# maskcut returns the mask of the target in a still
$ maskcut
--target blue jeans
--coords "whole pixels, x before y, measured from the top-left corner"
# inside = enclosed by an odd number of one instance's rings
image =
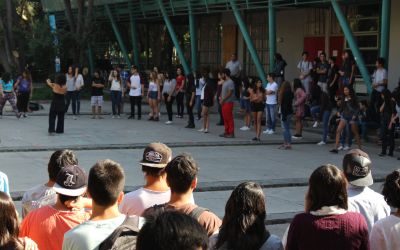
[[[80,107],[81,91],[83,90],[77,90],[76,93],[76,100],[77,106],[76,110],[78,115],[80,114]]]
[[[112,111],[113,115],[117,115],[116,114],[120,115],[121,107],[122,93],[121,91],[113,91],[115,90],[111,91],[111,97],[112,107]],[[118,114],[117,112],[118,109]]]
[[[352,124],[348,123],[346,123],[345,127],[342,132],[340,139],[340,144],[344,146],[346,142],[346,136],[348,139],[348,146],[351,147],[352,143],[353,136],[352,133],[351,128]]]
[[[318,115],[320,112],[320,106],[314,106],[310,108],[310,111],[311,115],[314,120],[314,121],[318,121]]]
[[[267,127],[269,129],[275,131],[276,117],[275,112],[276,114],[276,104],[266,104],[265,111],[266,109]]]
[[[196,95],[195,102],[195,108],[197,112],[197,117],[200,119],[201,118],[202,108],[201,95]]]
[[[77,102],[76,97],[77,94],[75,93],[78,91],[67,91],[66,96],[66,102],[65,113],[67,113],[69,106],[71,103],[72,100],[72,109],[73,115],[76,115]]]
[[[291,144],[291,135],[290,128],[292,115],[287,115],[286,120],[282,122],[284,130],[283,132],[284,142],[288,144]]]
[[[327,137],[329,132],[329,120],[331,112],[332,111],[324,111],[322,118],[323,124],[323,136],[322,141],[325,142],[327,141]]]

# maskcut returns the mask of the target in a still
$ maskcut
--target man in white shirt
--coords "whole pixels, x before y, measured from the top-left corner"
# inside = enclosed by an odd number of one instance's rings
[[[240,96],[240,87],[241,83],[240,79],[242,68],[241,62],[237,60],[237,56],[234,52],[231,56],[231,60],[227,62],[225,68],[228,68],[230,71],[230,76],[235,85],[235,94],[236,98],[239,98]]]
[[[381,98],[381,94],[383,90],[387,88],[388,80],[388,74],[386,69],[384,68],[385,60],[384,58],[378,58],[376,62],[376,69],[372,77],[373,81],[372,85],[373,89],[371,95],[370,107],[374,109],[375,112],[379,113],[379,110],[383,102],[383,99]]]
[[[63,167],[68,166],[77,165],[78,161],[74,152],[70,150],[65,149],[55,151],[51,156],[49,161],[47,171],[48,169],[49,180],[45,184],[41,184],[37,186],[30,189],[24,193],[22,200],[22,219],[32,210],[48,205],[54,205],[57,200],[57,195],[53,187],[55,185],[57,176],[60,171]]]
[[[119,226],[124,222],[126,216],[119,212],[118,205],[122,200],[124,195],[123,190],[125,183],[125,177],[123,169],[121,165],[111,160],[105,160],[97,162],[91,169],[89,173],[87,191],[93,202],[92,216],[89,220],[65,233],[62,250],[89,250],[98,249],[99,245]]]
[[[268,73],[267,78],[268,82],[265,89],[266,99],[266,104],[265,108],[267,129],[262,133],[267,134],[274,134],[275,132],[276,120],[276,114],[277,98],[278,84],[274,81],[274,77],[275,77],[274,73]]]
[[[371,172],[371,162],[368,154],[358,149],[353,149],[344,156],[342,165],[344,173],[349,183],[348,192],[348,210],[361,213],[365,218],[370,232],[375,222],[390,215],[390,208],[382,195],[369,188],[369,186],[373,184],[373,180]]]
[[[163,204],[169,201],[171,193],[169,186],[167,185],[165,168],[172,158],[172,151],[166,144],[155,142],[150,144],[144,149],[143,158],[140,164],[145,177],[145,183],[144,187],[126,194],[120,206],[121,213],[128,215],[137,215],[139,216],[148,208],[158,204]]]
[[[144,85],[142,81],[141,83],[141,78],[138,72],[138,70],[136,66],[132,66],[131,71],[132,74],[127,83],[127,87],[129,88],[129,93],[131,108],[131,115],[127,118],[130,119],[134,119],[135,117],[135,107],[137,104],[138,110],[138,120],[142,119],[141,118],[141,109],[142,97],[144,94]]]
[[[311,72],[313,68],[313,64],[312,62],[308,60],[308,52],[306,51],[305,50],[302,54],[302,60],[298,63],[297,67],[300,73],[299,77],[305,90],[307,95],[311,94],[310,93],[310,83],[312,79],[311,78]]]

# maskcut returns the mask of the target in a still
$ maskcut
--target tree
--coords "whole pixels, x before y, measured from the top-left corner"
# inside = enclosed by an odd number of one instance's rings
[[[91,33],[92,24],[93,8],[94,0],[76,0],[77,14],[75,19],[72,10],[71,0],[64,0],[65,13],[67,22],[69,27],[69,32],[73,38],[74,44],[75,42],[73,57],[73,63],[78,64],[83,64],[85,57],[85,48],[87,48],[87,44],[89,37]],[[87,1],[86,15],[84,15],[85,7]]]

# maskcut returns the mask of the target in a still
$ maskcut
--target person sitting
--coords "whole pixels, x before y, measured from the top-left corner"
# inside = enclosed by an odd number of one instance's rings
[[[21,237],[28,237],[35,241],[38,245],[39,249],[44,249],[61,250],[65,233],[76,226],[89,219],[90,213],[82,209],[81,197],[86,191],[86,174],[79,166],[67,166],[60,170],[53,188],[57,195],[57,201],[55,205],[48,205],[37,209],[29,213],[22,222],[20,234]]]
[[[50,205],[54,205],[57,200],[57,196],[55,191],[53,187],[56,182],[57,175],[64,166],[72,166],[78,164],[78,160],[74,152],[65,148],[64,150],[57,150],[52,154],[48,163],[47,168],[49,179],[45,184],[41,184],[37,186],[32,188],[25,192],[22,198],[22,219],[32,210],[45,206]]]
[[[368,228],[364,218],[361,214],[347,211],[348,207],[347,182],[343,173],[334,165],[327,164],[319,167],[312,173],[309,179],[309,186],[305,201],[305,212],[296,215],[290,225],[287,236],[286,250],[296,249],[301,250],[339,249],[344,250],[356,250],[369,249],[369,245]]]
[[[360,110],[359,117],[359,122],[361,134],[361,138],[365,141],[368,141],[367,134],[368,129],[371,129],[376,130],[380,128],[380,122],[379,124],[380,119],[379,115],[370,108],[367,100],[361,100],[359,103]]]
[[[206,250],[208,245],[208,239],[206,230],[192,217],[183,213],[175,211],[167,211],[165,212],[159,211],[159,214],[152,219],[147,221],[143,226],[138,236],[136,247],[137,250],[154,250],[152,249],[163,250]]]
[[[400,249],[400,237],[399,239],[400,231],[400,168],[391,173],[387,176],[383,185],[382,193],[385,199],[389,205],[397,209],[397,211],[387,217],[380,220],[375,223],[370,234],[371,250],[385,250]]]
[[[371,170],[372,164],[368,154],[358,149],[352,149],[344,157],[342,166],[344,174],[349,184],[347,189],[348,193],[348,203],[349,211],[358,212],[363,215],[367,223],[369,231],[371,231],[373,224],[377,221],[390,215],[390,208],[387,204],[382,195],[369,188],[373,183],[372,172]]]
[[[281,240],[276,236],[269,233],[265,226],[266,211],[264,194],[260,185],[253,182],[245,182],[238,185],[234,190],[228,200],[225,207],[225,213],[219,233],[211,236],[209,250],[223,249],[226,250],[230,249],[241,250],[259,250],[283,250],[283,246]]]
[[[168,203],[161,205],[166,211],[179,211],[192,216],[205,228],[209,236],[210,236],[218,231],[221,225],[221,220],[213,213],[199,207],[191,202],[193,192],[197,185],[198,165],[191,156],[186,154],[180,154],[170,161],[166,167],[167,178],[167,182],[171,190],[171,197]],[[147,209],[143,214],[144,217],[151,216],[157,206]]]

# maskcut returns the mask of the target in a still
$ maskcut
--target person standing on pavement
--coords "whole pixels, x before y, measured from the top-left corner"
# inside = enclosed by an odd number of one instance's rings
[[[384,89],[381,94],[381,98],[384,100],[380,108],[381,118],[381,130],[382,150],[379,156],[385,156],[387,152],[387,148],[389,148],[388,156],[393,156],[393,152],[395,147],[395,129],[396,119],[395,121],[396,113],[396,104],[392,97],[392,93],[388,89]]]
[[[14,82],[11,78],[11,74],[7,72],[6,73],[5,72],[0,80],[0,118],[2,118],[3,110],[4,106],[7,101],[11,104],[13,110],[18,118],[20,118],[22,113],[18,112],[18,111],[16,103],[16,98],[13,87]]]
[[[222,112],[224,123],[225,131],[219,136],[221,137],[230,138],[234,138],[234,126],[233,109],[235,98],[234,92],[235,90],[234,82],[231,80],[230,75],[230,71],[227,67],[226,69],[223,69],[221,73],[221,77],[224,81],[222,87],[220,99],[219,101],[222,107]]]
[[[33,89],[32,80],[30,72],[27,69],[23,71],[22,76],[19,77],[16,82],[14,86],[14,88],[17,92],[17,103],[18,111],[23,114],[21,115],[26,118],[28,112],[29,100],[32,95]]]
[[[251,116],[250,97],[250,81],[248,77],[244,77],[241,81],[241,85],[240,102],[240,108],[244,115],[244,126],[240,128],[240,130],[245,131],[246,131],[250,130],[251,122]]]
[[[176,85],[176,90],[175,88],[176,95],[177,109],[177,113],[176,117],[179,118],[183,118],[184,108],[184,100],[185,92],[184,88],[185,78],[182,67],[181,69],[180,67],[177,68]]]
[[[222,75],[220,72],[223,70],[221,69],[218,70],[217,78],[216,97],[218,105],[219,121],[216,125],[219,126],[224,126],[224,121],[222,113],[222,107],[219,101],[221,96],[222,86],[224,82],[223,78],[222,80]]]
[[[206,78],[203,73],[202,75],[200,72],[196,72],[195,78],[196,78],[195,84],[196,86],[196,91],[195,106],[197,114],[197,120],[200,120],[202,117],[202,102],[201,95],[204,87],[206,83]],[[205,71],[204,69],[203,71]]]
[[[52,83],[50,79],[47,79],[47,85],[51,88],[53,93],[53,97],[50,108],[49,115],[49,124],[48,131],[49,135],[54,135],[55,132],[59,134],[64,133],[64,126],[65,104],[65,95],[67,91],[66,80],[65,75],[57,75],[55,83]],[[57,118],[57,127],[55,127],[55,122]]]
[[[251,140],[256,141],[260,141],[260,137],[262,129],[261,124],[261,123],[263,112],[265,108],[265,98],[266,100],[265,90],[263,86],[262,87],[262,83],[261,79],[254,79],[254,83],[253,83],[251,88],[249,88],[250,98],[250,104],[254,122],[254,127],[256,134],[256,136]]]
[[[157,78],[157,73],[153,71],[153,72],[150,73],[150,76],[147,97],[150,108],[150,115],[148,119],[148,120],[153,121],[159,121],[158,100],[160,100],[161,96],[160,86],[158,76]]]
[[[128,119],[134,119],[135,117],[135,107],[137,104],[138,110],[138,120],[142,119],[141,118],[141,114],[142,96],[144,96],[144,85],[142,81],[141,76],[139,75],[137,66],[132,66],[131,71],[131,75],[128,82],[127,83],[127,87],[129,90],[129,94],[131,109],[131,113]]]
[[[382,104],[384,100],[381,97],[382,91],[386,89],[387,89],[388,79],[388,73],[386,69],[384,68],[385,60],[384,58],[378,58],[376,61],[376,69],[372,77],[373,81],[372,85],[373,89],[371,95],[370,104],[370,108],[374,111],[372,112],[380,113],[379,111]]]
[[[328,93],[322,91],[321,96],[320,106],[319,113],[319,120],[322,121],[323,125],[323,134],[322,139],[317,145],[321,146],[326,144],[329,131],[329,121],[332,110],[332,107]]]
[[[188,75],[186,80],[184,90],[185,88],[186,107],[189,118],[187,126],[184,128],[195,128],[194,120],[193,109],[195,103],[196,89],[195,82],[195,78],[193,74],[192,73]]]
[[[121,112],[122,89],[122,83],[119,72],[116,70],[112,70],[110,73],[109,79],[108,79],[111,84],[110,91],[112,107],[112,118],[116,118],[114,117],[120,118]]]
[[[339,72],[338,74],[339,69],[337,65],[336,64],[336,57],[330,57],[328,61],[329,65],[328,73],[327,78],[328,76],[328,92],[330,97],[330,101],[332,105],[336,107],[336,102],[335,98],[338,91],[339,85],[338,87],[339,77]]]
[[[307,95],[311,94],[310,93],[310,85],[312,78],[311,80],[311,75],[313,68],[313,64],[308,58],[308,52],[306,51],[305,50],[302,54],[302,60],[298,63],[297,67],[300,73],[299,79],[301,80],[303,87]]]
[[[275,75],[275,81],[277,82],[278,86],[282,86],[281,85],[285,79],[284,74],[285,76],[285,68],[287,65],[286,61],[283,59],[281,54],[280,53],[276,53],[275,56],[275,60],[274,69],[273,71]]]
[[[276,111],[277,101],[278,85],[274,80],[275,76],[273,72],[269,73],[268,72],[267,79],[268,82],[265,88],[266,100],[266,108],[265,106],[266,119],[267,129],[262,133],[270,135],[275,133],[276,119]]]
[[[80,106],[81,102],[80,101],[81,97],[81,93],[84,86],[84,79],[81,73],[82,73],[80,67],[76,66],[75,69],[75,79],[76,97],[76,101],[77,105],[76,108],[77,115],[80,115]]]
[[[170,70],[165,76],[162,93],[165,103],[167,111],[168,116],[168,120],[165,124],[170,125],[168,124],[172,124],[173,114],[172,106],[175,99],[176,93],[175,94],[176,82],[175,75],[174,71]]]
[[[292,140],[290,129],[291,124],[291,120],[293,113],[293,102],[294,96],[293,91],[292,91],[290,82],[287,81],[283,82],[279,93],[279,101],[281,113],[281,120],[283,124],[284,131],[283,132],[284,144],[279,148],[284,149],[291,149],[291,138]]]
[[[328,76],[329,65],[326,59],[326,55],[325,52],[321,52],[319,56],[320,61],[317,63],[316,68],[316,72],[318,76],[318,86],[321,88],[322,92],[328,93],[328,88],[327,84]]]
[[[241,83],[240,79],[242,68],[241,62],[237,59],[237,54],[235,53],[234,52],[231,56],[231,60],[227,62],[226,66],[224,67],[230,70],[231,78],[234,83],[235,87],[235,91],[234,94],[237,99],[239,99],[240,95],[240,89]]]
[[[198,131],[200,132],[209,133],[209,112],[210,108],[214,105],[215,89],[217,84],[217,80],[216,78],[218,74],[217,72],[209,73],[207,69],[204,69],[202,74],[204,75],[202,76],[205,80],[205,84],[202,90],[201,96],[202,110],[202,118],[203,116],[202,128]]]
[[[302,139],[303,119],[305,112],[305,103],[307,99],[307,95],[304,89],[300,80],[301,79],[296,78],[294,81],[293,87],[295,94],[295,101],[294,105],[296,110],[295,111],[295,119],[296,117],[295,124],[295,134],[291,137],[294,139]]]
[[[75,79],[76,81],[75,75],[73,70],[74,70],[72,66],[69,66],[68,68],[68,72],[65,74],[66,78],[66,84],[67,88],[66,99],[65,113],[67,113],[69,108],[70,103],[72,106],[73,118],[75,120],[77,119],[76,114],[77,103],[76,96],[77,95],[76,91],[77,89],[76,88]],[[72,100],[72,104],[71,103]]]
[[[100,73],[99,71],[95,71],[94,76],[92,80],[91,102],[92,110],[92,119],[103,119],[101,115],[102,115],[103,95],[103,91],[105,84],[104,80],[101,76],[100,78]]]

